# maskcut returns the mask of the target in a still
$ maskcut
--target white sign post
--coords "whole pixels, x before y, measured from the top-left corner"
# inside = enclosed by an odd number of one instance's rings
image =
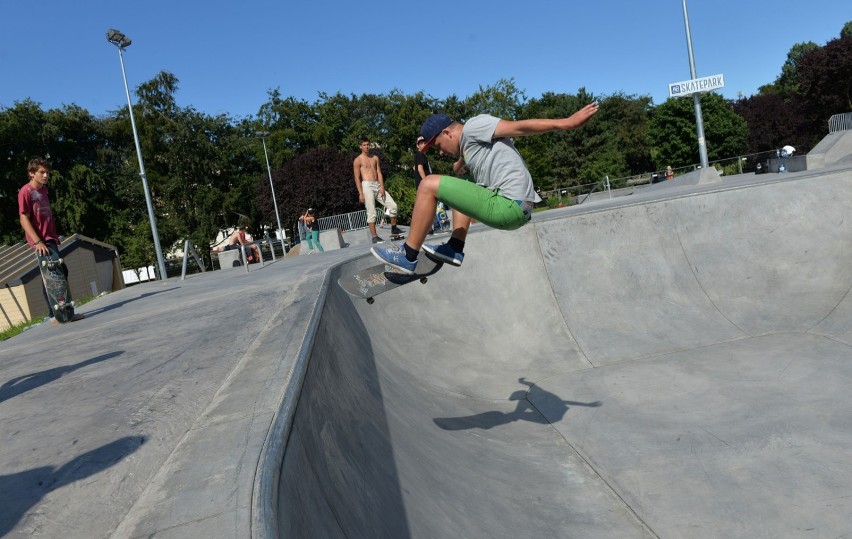
[[[679,82],[669,83],[669,97],[682,97],[692,95],[698,93],[710,92],[724,87],[724,74],[715,75]]]

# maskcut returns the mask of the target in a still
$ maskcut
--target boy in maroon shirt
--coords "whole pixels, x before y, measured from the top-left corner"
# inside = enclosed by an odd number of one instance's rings
[[[19,190],[18,197],[20,220],[28,244],[40,255],[46,255],[52,250],[58,252],[59,237],[56,232],[55,221],[50,206],[47,184],[49,177],[50,166],[49,162],[41,158],[33,158],[28,165],[28,173],[30,180]],[[48,305],[51,317],[55,321],[53,309],[48,299],[47,292],[43,289],[45,299]],[[68,273],[66,265],[62,263],[62,270],[67,279]],[[84,316],[76,314],[72,321],[78,320]]]

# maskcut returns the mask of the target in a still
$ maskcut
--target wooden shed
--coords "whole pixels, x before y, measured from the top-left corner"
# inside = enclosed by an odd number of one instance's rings
[[[47,316],[49,311],[42,292],[42,281],[33,250],[26,242],[0,248],[0,331],[18,324]],[[104,292],[110,292],[125,288],[119,256],[114,246],[75,233],[59,246],[60,253],[69,270],[69,285],[74,299],[96,296]]]

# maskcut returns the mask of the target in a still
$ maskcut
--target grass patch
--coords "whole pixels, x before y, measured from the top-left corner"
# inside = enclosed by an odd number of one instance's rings
[[[0,342],[7,340],[25,331],[31,327],[40,324],[44,322],[44,318],[38,318],[40,319],[24,322],[1,331],[0,332]],[[94,296],[89,296],[75,301],[75,308],[80,306],[93,300]]]

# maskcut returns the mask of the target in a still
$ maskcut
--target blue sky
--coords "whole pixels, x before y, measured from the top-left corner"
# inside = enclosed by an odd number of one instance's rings
[[[371,2],[243,0],[239,1],[133,0],[0,0],[0,108],[30,98],[46,109],[74,103],[99,116],[126,105],[117,50],[104,39],[108,28],[117,28],[134,41],[124,55],[130,90],[165,69],[179,78],[178,104],[212,114],[245,117],[256,114],[271,89],[313,103],[320,92],[354,94],[422,91],[440,99],[454,94],[462,98],[503,78],[511,78],[531,98],[546,92],[575,93],[581,86],[595,94],[651,95],[657,105],[667,99],[667,83],[690,79],[681,0],[600,0],[593,2],[522,0],[457,1],[436,3],[375,0]],[[838,36],[844,23],[852,19],[850,0],[777,1],[687,0],[698,77],[724,73],[726,86],[720,93],[729,98],[756,93],[759,86],[774,81],[793,43],[812,41],[820,45]]]

